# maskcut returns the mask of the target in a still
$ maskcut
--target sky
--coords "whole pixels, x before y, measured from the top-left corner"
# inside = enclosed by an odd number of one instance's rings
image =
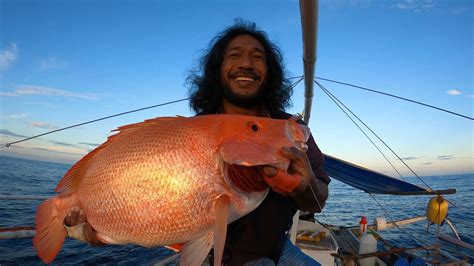
[[[303,74],[301,25],[298,0],[157,1],[90,1],[86,0],[56,1],[0,0],[0,145],[75,124],[122,112],[188,97],[187,75],[199,68],[199,60],[214,36],[239,18],[255,22],[281,50],[289,78]],[[353,0],[320,0],[316,76],[346,82],[423,102],[473,117],[474,1],[401,0],[385,1]],[[473,121],[405,102],[348,87],[320,81],[376,133],[419,175],[442,175],[474,172],[474,132]],[[66,130],[0,149],[0,156],[7,156],[72,164],[108,137],[119,126],[161,116],[193,116],[186,101]],[[324,153],[393,176],[398,176],[377,150],[347,117],[319,88],[315,87],[310,127],[318,145]],[[292,99],[293,105],[287,112],[298,113],[304,109],[303,85],[295,87]],[[398,158],[381,146],[382,150],[403,175],[412,176]]]

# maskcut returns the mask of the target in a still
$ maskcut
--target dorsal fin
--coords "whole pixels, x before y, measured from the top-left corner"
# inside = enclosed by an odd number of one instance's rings
[[[162,122],[167,121],[179,119],[183,119],[183,117],[157,117],[159,118],[149,119],[142,122],[122,126],[112,131],[113,132],[118,131],[118,133],[108,137],[107,141],[87,154],[67,171],[56,187],[55,192],[60,193],[68,191],[75,191],[78,187],[81,180],[88,168],[92,158],[112,143],[128,135],[138,129],[144,127],[148,126],[155,125]]]

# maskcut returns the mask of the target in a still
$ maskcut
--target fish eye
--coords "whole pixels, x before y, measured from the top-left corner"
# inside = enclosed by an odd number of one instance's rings
[[[248,126],[250,130],[254,132],[258,132],[260,130],[260,126],[255,122],[249,122]]]

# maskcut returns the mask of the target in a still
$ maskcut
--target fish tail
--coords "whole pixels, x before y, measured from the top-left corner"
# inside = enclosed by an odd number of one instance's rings
[[[35,221],[36,223],[36,234],[33,240],[34,247],[37,251],[39,256],[43,262],[47,264],[53,261],[56,256],[59,252],[63,244],[67,234],[63,224],[66,213],[63,207],[64,204],[63,199],[55,197],[49,199],[44,202],[37,208]]]

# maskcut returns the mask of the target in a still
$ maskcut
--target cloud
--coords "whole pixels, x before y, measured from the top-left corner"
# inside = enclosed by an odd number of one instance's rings
[[[30,114],[23,113],[21,114],[4,115],[1,115],[0,118],[7,119],[18,119],[28,117],[30,116]]]
[[[100,145],[101,144],[91,143],[83,142],[79,142],[79,144],[91,146],[96,147]]]
[[[78,146],[73,144],[62,142],[54,141],[50,141],[51,143],[63,146],[73,147],[77,147]]]
[[[34,122],[28,122],[27,124],[32,127],[35,127],[50,130],[54,130],[59,128],[59,127],[48,123],[42,122],[36,122],[32,121]]]
[[[83,153],[75,153],[63,151],[51,149],[52,148],[48,148],[47,148],[34,147],[29,149],[32,149],[44,151],[57,153],[71,155],[81,155],[82,157]]]
[[[22,138],[26,138],[28,137],[23,135],[17,134],[8,130],[2,129],[0,129],[0,134],[6,135],[9,136],[17,137]]]
[[[411,11],[419,12],[432,9],[434,8],[434,4],[432,0],[402,0],[397,3],[393,4],[392,7],[397,9]]]
[[[470,11],[470,10],[469,6],[458,6],[460,7],[455,7],[450,9],[451,13],[455,15],[458,15],[466,13]]]
[[[421,165],[431,165],[433,163],[431,162],[426,162],[428,163],[424,163]]]
[[[19,96],[18,94],[10,92],[0,92],[0,96],[4,96],[9,97]]]
[[[324,6],[327,6],[331,8],[340,8],[350,6],[348,7],[355,8],[369,8],[374,5],[374,1],[372,0],[353,0],[349,1],[343,0],[321,0],[320,4]],[[297,2],[299,1],[294,1]]]
[[[9,47],[4,50],[0,51],[0,71],[6,70],[7,69],[16,61],[17,57],[18,51],[17,47],[15,43],[11,43]]]
[[[43,58],[40,62],[40,70],[45,70],[60,69],[65,68],[68,64],[68,62],[52,57],[44,59]]]
[[[461,95],[462,93],[461,91],[454,89],[452,90],[447,91],[448,94],[451,95],[455,96],[457,95]]]
[[[412,160],[417,160],[421,158],[419,157],[402,157],[404,158],[400,158],[405,161]]]
[[[97,96],[90,94],[86,94],[70,92],[65,90],[46,87],[35,86],[27,85],[18,87],[15,92],[10,92],[2,93],[3,96],[13,96],[34,95],[53,96],[57,97],[74,98],[88,100],[98,100]]]
[[[456,158],[452,155],[440,155],[442,156],[437,156],[437,159],[440,160],[448,160]]]

